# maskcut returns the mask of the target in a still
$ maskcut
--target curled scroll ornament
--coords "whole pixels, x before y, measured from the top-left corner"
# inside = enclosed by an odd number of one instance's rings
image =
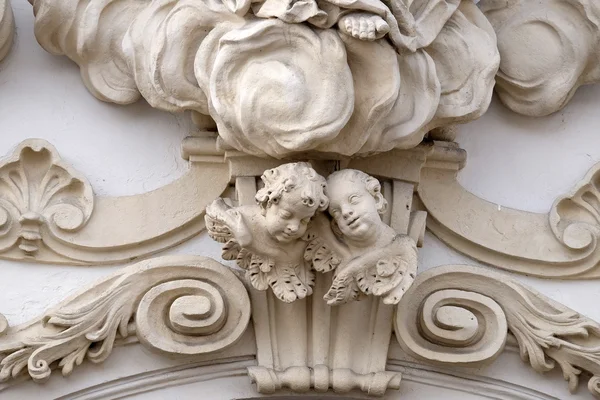
[[[600,324],[571,310],[501,274],[476,267],[455,265],[434,268],[419,275],[414,284],[401,301],[397,309],[395,325],[397,337],[402,347],[413,356],[440,364],[474,366],[490,362],[503,350],[508,332],[512,333],[518,342],[521,358],[539,372],[546,372],[558,365],[572,392],[578,388],[579,375],[584,371],[593,375],[588,384],[589,391],[600,397]]]
[[[170,256],[152,259],[130,266],[64,302],[47,312],[40,321],[10,328],[5,332],[0,345],[0,382],[28,374],[34,381],[41,382],[49,378],[53,365],[57,365],[66,376],[86,358],[94,363],[103,362],[111,353],[116,340],[136,334],[142,344],[153,350],[172,355],[195,355],[216,352],[234,344],[246,330],[250,316],[250,301],[244,285],[228,268],[210,258],[189,256]]]

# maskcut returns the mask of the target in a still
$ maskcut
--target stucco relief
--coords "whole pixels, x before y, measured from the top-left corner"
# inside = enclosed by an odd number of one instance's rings
[[[0,61],[6,56],[11,47],[13,39],[14,33],[14,24],[13,15],[11,7],[9,0],[0,0]]]
[[[508,1],[502,0],[481,0],[478,5],[493,26],[498,38],[498,46],[501,57],[500,69],[496,79],[496,90],[501,101],[513,111],[530,116],[545,116],[563,108],[581,85],[600,82],[600,4],[593,0],[546,0],[534,2],[523,0]]]
[[[493,28],[471,1],[419,0],[408,5],[400,1],[386,3],[376,0],[352,2],[340,1],[291,3],[268,1],[153,1],[146,3],[131,1],[97,3],[72,0],[59,3],[43,0],[34,0],[36,36],[41,45],[50,53],[66,55],[78,64],[86,87],[99,99],[120,104],[132,103],[142,96],[154,107],[172,112],[190,110],[213,118],[226,145],[250,154],[280,158],[295,153],[309,151],[349,155],[415,147],[430,129],[450,123],[468,121],[479,117],[488,107],[499,60]],[[103,29],[108,20],[113,28],[109,31]]]
[[[422,245],[425,225],[450,246],[500,268],[547,277],[598,277],[598,180],[596,168],[570,194],[560,198],[547,215],[499,208],[466,192],[455,179],[467,156],[453,141],[451,125],[477,118],[487,110],[499,65],[497,92],[508,107],[530,115],[545,115],[563,107],[579,85],[598,80],[598,10],[595,3],[578,0],[563,2],[481,1],[480,8],[468,0],[359,1],[189,0],[115,1],[33,0],[36,38],[47,51],[68,56],[79,65],[85,86],[100,100],[126,105],[143,97],[155,108],[173,112],[189,110],[202,130],[183,141],[182,152],[190,166],[183,178],[153,192],[121,198],[95,197],[86,178],[60,160],[54,147],[41,140],[26,141],[0,165],[0,249],[2,258],[82,265],[105,264],[147,256],[182,242],[206,228],[213,239],[223,244],[223,259],[235,261],[242,271],[199,256],[152,258],[126,268],[60,304],[33,322],[12,328],[0,314],[0,382],[26,377],[42,382],[58,367],[65,376],[86,359],[102,363],[116,346],[134,335],[145,347],[169,355],[213,355],[227,349],[233,357],[243,354],[233,347],[245,333],[254,340],[247,372],[259,393],[359,390],[376,397],[400,387],[401,373],[387,365],[393,329],[403,350],[424,361],[453,366],[486,364],[504,350],[509,330],[515,337],[524,360],[540,373],[559,366],[573,391],[582,372],[590,373],[589,390],[600,396],[600,325],[502,275],[466,266],[444,266],[417,276],[417,247]],[[12,34],[10,9],[0,1],[0,57]],[[528,57],[524,35],[546,43],[532,42],[544,57]]]
[[[330,305],[346,303],[359,298],[360,294],[382,296],[385,304],[396,304],[414,280],[417,266],[416,242],[408,236],[399,234],[380,219],[388,206],[378,180],[362,172],[350,169],[334,172],[325,180],[307,163],[289,163],[264,172],[261,178],[265,186],[256,193],[256,205],[231,207],[222,199],[217,199],[207,209],[206,219],[209,233],[214,240],[223,243],[223,259],[236,260],[238,265],[246,271],[246,277],[256,290],[265,290],[271,288],[278,299],[289,303],[312,294],[316,272],[325,273],[335,271],[333,282],[324,297]]]
[[[183,155],[189,161],[189,169],[181,178],[159,189],[138,195],[118,197],[96,196],[86,178],[62,160],[54,146],[41,139],[30,139],[23,142],[7,157],[0,161],[0,258],[75,265],[109,264],[145,256],[173,246],[204,230],[204,208],[227,188],[229,180],[228,168],[216,149],[214,138],[191,137],[182,144]],[[209,178],[213,185],[207,190],[201,189],[195,183]],[[162,205],[175,196],[180,200],[167,209]],[[201,154],[193,154],[199,146]]]

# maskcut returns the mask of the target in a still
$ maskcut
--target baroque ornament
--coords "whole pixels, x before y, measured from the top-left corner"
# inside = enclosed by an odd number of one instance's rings
[[[526,0],[480,0],[479,6],[494,28],[497,35],[501,60],[500,69],[496,79],[496,90],[501,101],[513,111],[530,116],[545,116],[563,108],[572,97],[579,86],[600,81],[600,2],[593,0],[545,0],[533,2]]]
[[[571,192],[558,198],[547,213],[535,213],[503,207],[479,198],[462,187],[457,180],[457,174],[465,164],[467,154],[454,143],[443,144],[448,162],[425,165],[421,172],[418,191],[419,197],[428,213],[428,229],[449,246],[471,257],[491,265],[514,272],[543,277],[567,279],[598,278],[600,274],[600,252],[598,248],[598,238],[600,234],[600,209],[598,200],[600,196],[599,165],[594,166]]]
[[[246,287],[232,270],[209,258],[194,256],[157,257],[123,269],[49,310],[42,318],[20,326],[10,327],[0,318],[0,379],[7,382],[26,375],[39,382],[46,380],[55,367],[68,374],[85,359],[102,363],[125,338],[135,335],[144,346],[168,355],[209,356],[228,348],[227,358],[251,354],[253,361],[247,365],[248,374],[260,393],[269,394],[285,390],[347,393],[358,389],[372,396],[383,396],[387,390],[400,388],[401,374],[388,363],[393,328],[402,349],[417,359],[441,365],[480,367],[493,360],[505,349],[509,331],[515,338],[523,360],[541,373],[559,366],[572,391],[576,391],[581,373],[590,373],[589,390],[598,397],[600,369],[600,325],[503,275],[477,267],[451,265],[433,268],[415,277],[417,243],[422,243],[423,212],[413,208],[414,185],[410,183],[414,171],[402,167],[381,176],[381,181],[357,169],[347,168],[328,173],[330,162],[315,163],[315,168],[307,163],[278,164],[262,173],[263,186],[259,186],[255,176],[235,176],[236,195],[215,201],[207,210],[207,225],[213,238],[226,243],[225,255],[234,255],[246,271]],[[426,160],[420,167],[447,164],[456,159],[449,147],[436,145],[390,155],[395,159]],[[255,341],[252,350],[234,347],[251,325],[254,332],[247,337]],[[258,162],[256,158],[240,156],[231,170]],[[586,188],[576,192],[583,198]],[[311,281],[302,279],[313,273]]]
[[[183,156],[189,161],[189,169],[181,178],[157,190],[133,196],[115,197],[95,197],[87,179],[63,161],[54,147],[42,139],[30,139],[19,144],[12,154],[0,162],[0,258],[76,265],[105,264],[127,261],[171,247],[195,235],[204,229],[204,207],[226,189],[229,181],[228,167],[223,161],[222,153],[217,152],[214,138],[190,137],[182,145]],[[196,183],[209,178],[212,183],[209,189],[199,187]],[[162,204],[175,197],[180,200],[166,209]]]
[[[141,95],[154,107],[169,111],[191,110],[214,119],[220,136],[227,146],[255,155],[281,158],[291,154],[308,151],[349,155],[377,152],[416,146],[431,128],[478,118],[488,107],[499,60],[494,31],[479,9],[469,0],[417,0],[408,5],[401,1],[386,3],[378,0],[305,2],[179,0],[140,2],[132,0],[99,3],[76,0],[60,1],[34,0],[36,38],[45,49],[54,54],[65,54],[80,66],[84,82],[90,91],[101,100],[124,104],[136,101]],[[110,32],[102,30],[107,20],[113,28]]]
[[[26,374],[38,382],[48,379],[53,368],[59,368],[65,377],[86,359],[96,363],[104,361],[111,353],[116,342],[134,334],[147,348],[171,355],[181,355],[214,353],[230,346],[238,340],[247,328],[250,316],[250,306],[247,293],[243,285],[229,269],[211,259],[200,257],[175,256],[159,258],[139,263],[123,270],[72,297],[46,313],[41,319],[25,326],[5,329],[4,336],[0,340],[0,382]]]

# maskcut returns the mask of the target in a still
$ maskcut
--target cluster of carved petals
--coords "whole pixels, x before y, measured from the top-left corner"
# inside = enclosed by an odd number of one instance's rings
[[[502,102],[513,111],[526,115],[537,116],[547,115],[563,108],[580,85],[600,81],[600,3],[594,0],[546,0],[533,2],[526,0],[517,0],[508,2],[504,0],[482,0],[479,5],[493,26],[498,36],[498,45],[502,60],[497,78],[496,90]]]
[[[209,96],[211,116],[215,119],[221,136],[238,149],[257,154],[265,153],[280,158],[290,152],[309,150],[321,143],[335,139],[350,117],[354,107],[354,91],[351,72],[346,62],[346,53],[343,43],[334,30],[314,30],[304,24],[288,24],[276,19],[248,21],[242,28],[230,30],[222,35],[209,35],[202,45],[197,57],[196,74],[201,86]],[[214,59],[209,56],[216,52]]]

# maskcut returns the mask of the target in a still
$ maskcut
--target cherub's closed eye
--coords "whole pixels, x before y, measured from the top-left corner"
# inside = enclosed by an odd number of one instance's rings
[[[281,218],[285,220],[291,219],[292,215],[290,212],[285,210],[281,210],[279,213],[280,218]]]
[[[349,196],[349,200],[350,204],[357,204],[360,198],[361,197],[357,194],[352,194],[354,195]]]

